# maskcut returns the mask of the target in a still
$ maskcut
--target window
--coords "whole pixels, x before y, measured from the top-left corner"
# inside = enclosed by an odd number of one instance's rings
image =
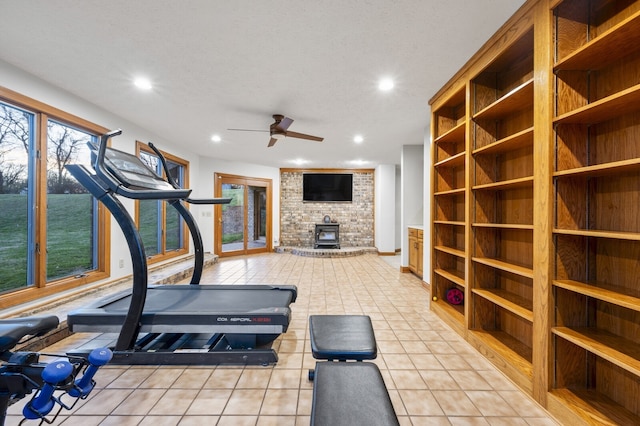
[[[34,283],[33,257],[34,239],[35,226],[29,226],[34,216],[34,196],[33,185],[29,185],[34,166],[33,155],[33,132],[34,114],[0,102],[0,238],[3,242],[0,246],[0,292],[26,286]]]
[[[187,253],[188,237],[186,227],[178,212],[165,201],[141,200],[137,203],[136,215],[138,228],[142,237],[146,254],[150,262],[158,261],[170,257]],[[170,174],[180,187],[188,187],[186,180],[188,173],[188,162],[175,156],[163,152]],[[159,158],[145,143],[137,142],[137,149],[140,159],[160,176],[166,176]]]
[[[77,163],[89,165],[90,155],[87,142],[96,140],[97,135],[106,130],[86,121],[0,87],[0,242],[0,304],[0,308],[34,299],[109,276],[104,254],[108,243],[104,225],[106,214],[94,198],[66,171],[65,165]]]

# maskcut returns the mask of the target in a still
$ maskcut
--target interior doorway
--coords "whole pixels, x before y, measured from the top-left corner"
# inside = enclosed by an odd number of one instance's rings
[[[215,206],[215,251],[220,257],[257,253],[271,251],[271,193],[272,183],[270,179],[257,178],[215,173],[215,197],[232,198],[231,203]]]

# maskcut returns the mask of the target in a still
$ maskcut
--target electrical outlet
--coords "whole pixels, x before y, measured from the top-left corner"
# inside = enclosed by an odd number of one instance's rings
[[[124,268],[124,259],[119,259],[119,268],[122,268],[120,269]]]

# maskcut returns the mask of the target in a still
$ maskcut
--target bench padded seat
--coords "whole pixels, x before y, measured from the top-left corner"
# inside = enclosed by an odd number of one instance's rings
[[[360,425],[373,426],[387,426],[400,425],[381,374],[377,366],[373,363],[351,362],[316,362],[311,419],[311,426],[356,426]]]
[[[358,361],[375,359],[377,355],[377,347],[374,333],[370,317],[363,315],[313,315],[309,317],[310,341],[313,357],[317,359],[332,360],[354,360]]]

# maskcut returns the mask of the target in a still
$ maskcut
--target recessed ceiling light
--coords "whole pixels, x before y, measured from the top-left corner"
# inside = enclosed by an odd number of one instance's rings
[[[390,78],[383,78],[379,81],[378,88],[381,91],[389,91],[393,89],[394,87],[394,81]]]
[[[134,79],[134,85],[140,89],[143,90],[150,90],[152,89],[152,85],[149,79],[141,77]]]
[[[357,160],[352,160],[348,162],[353,165],[357,165],[361,166],[366,164],[370,162],[366,160],[362,160],[361,159]]]
[[[216,134],[212,136],[211,139],[214,142],[219,142],[221,141],[221,137],[218,135]]]
[[[291,163],[298,165],[302,165],[308,163],[309,163],[309,161],[304,159],[298,158],[299,159],[290,160]]]
[[[355,135],[353,139],[355,143],[362,143],[364,139],[362,135]]]

